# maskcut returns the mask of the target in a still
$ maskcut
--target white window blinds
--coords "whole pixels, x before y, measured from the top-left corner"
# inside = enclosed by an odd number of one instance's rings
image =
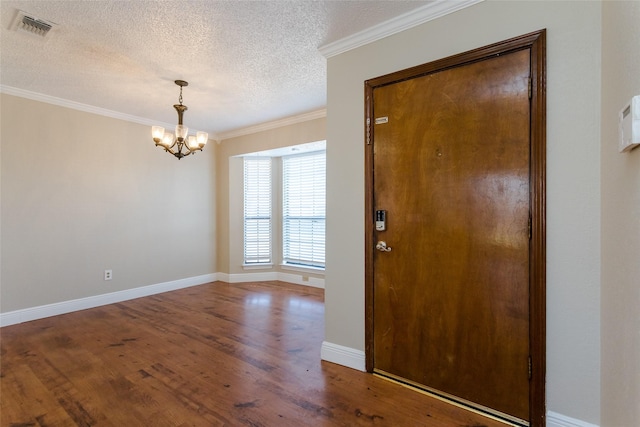
[[[271,158],[258,158],[244,157],[244,264],[252,264],[271,263],[271,234],[271,193],[272,187]]]
[[[283,260],[285,264],[325,268],[325,211],[326,189],[326,151],[312,153],[286,157],[282,158],[283,175]]]

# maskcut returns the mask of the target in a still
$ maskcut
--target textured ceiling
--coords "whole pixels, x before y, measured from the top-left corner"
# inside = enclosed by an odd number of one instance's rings
[[[184,103],[189,107],[183,122],[192,128],[218,134],[324,108],[326,104],[326,60],[317,49],[426,5],[430,1],[310,1],[306,0],[284,1],[175,1],[109,0],[17,1],[1,0],[0,5],[0,82],[2,86],[54,97],[163,123],[175,123],[177,117],[172,105],[178,101],[179,89],[172,81],[180,78],[189,82],[183,93]],[[55,23],[54,29],[44,38],[13,29],[12,22],[20,9],[32,16]]]

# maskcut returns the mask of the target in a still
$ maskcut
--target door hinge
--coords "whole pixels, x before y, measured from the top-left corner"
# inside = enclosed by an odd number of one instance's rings
[[[528,79],[528,98],[531,99],[532,97],[532,80],[530,76]]]
[[[532,376],[532,359],[530,355],[528,358],[528,379],[531,380]]]
[[[366,120],[366,128],[367,126],[366,133],[366,143],[367,145],[371,145],[371,124],[371,120],[372,119],[368,118]]]
[[[529,214],[528,221],[528,237],[530,241],[532,237],[532,218],[531,214]]]

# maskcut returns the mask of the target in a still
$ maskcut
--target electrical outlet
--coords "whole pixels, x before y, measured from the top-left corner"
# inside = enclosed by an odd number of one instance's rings
[[[104,270],[104,280],[107,281],[112,280],[112,270],[108,269],[109,270]]]

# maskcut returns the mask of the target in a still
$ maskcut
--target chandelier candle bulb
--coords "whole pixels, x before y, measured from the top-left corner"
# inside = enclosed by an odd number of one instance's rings
[[[173,142],[174,138],[174,135],[171,133],[165,133],[160,144],[167,148],[171,146]]]
[[[200,131],[198,132],[197,133],[197,140],[198,146],[201,148],[205,146],[203,145],[206,145],[208,138],[208,134],[209,133]]]
[[[199,147],[199,145],[195,136],[192,135],[188,137],[188,148],[191,149],[198,149]]]
[[[156,146],[160,146],[165,150],[179,159],[199,151],[206,145],[208,138],[208,132],[196,132],[196,136],[188,136],[189,128],[183,125],[183,116],[188,107],[182,103],[182,88],[188,85],[188,82],[181,80],[175,80],[175,84],[180,86],[179,104],[173,105],[178,115],[178,123],[175,128],[175,140],[173,134],[165,133],[165,129],[160,126],[152,126],[152,137]]]
[[[152,126],[152,137],[154,141],[158,143],[162,140],[164,136],[165,130],[163,127],[159,126]]]
[[[175,129],[176,137],[177,139],[181,141],[185,140],[188,134],[188,127],[181,125],[177,125]]]

